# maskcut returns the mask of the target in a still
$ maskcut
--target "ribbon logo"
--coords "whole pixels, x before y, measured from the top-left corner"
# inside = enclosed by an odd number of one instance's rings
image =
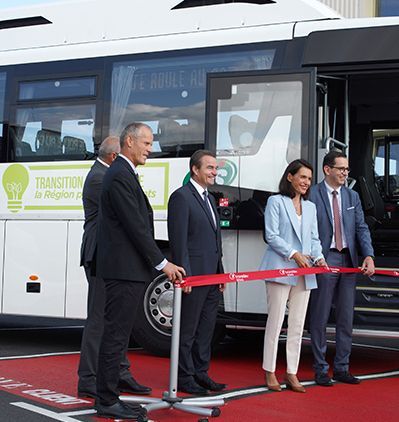
[[[229,280],[234,281],[240,282],[245,281],[249,278],[249,275],[244,273],[239,274],[233,273],[229,273]]]
[[[290,270],[288,269],[280,269],[279,272],[280,275],[283,276],[289,277],[292,276],[297,276],[297,270],[295,269]]]

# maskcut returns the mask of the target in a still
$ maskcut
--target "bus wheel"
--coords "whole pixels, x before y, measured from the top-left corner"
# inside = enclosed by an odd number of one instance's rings
[[[163,273],[157,277],[149,284],[145,288],[142,299],[139,304],[132,334],[135,341],[142,347],[149,352],[161,356],[169,356],[170,352],[171,331],[172,327],[173,299],[174,292],[173,285]]]

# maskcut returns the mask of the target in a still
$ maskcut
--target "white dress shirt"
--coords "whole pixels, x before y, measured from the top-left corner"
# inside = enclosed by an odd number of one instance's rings
[[[343,248],[347,248],[348,246],[345,234],[343,223],[342,208],[342,204],[341,187],[339,187],[335,189],[328,185],[329,184],[325,181],[324,181],[327,190],[327,194],[330,206],[331,213],[333,224],[333,234],[332,241],[330,247],[330,248],[336,248],[335,236],[335,229],[334,216],[332,200],[333,202],[333,196],[332,192],[335,190],[337,193],[337,198],[339,210],[341,218],[341,226],[342,240],[342,244]]]
[[[204,192],[207,192],[207,196],[208,194],[208,193],[207,189],[205,189],[193,179],[191,178],[190,177],[190,181],[196,189],[201,198],[204,198]],[[214,224],[215,228],[216,226],[216,218],[212,207],[209,200],[208,196],[205,197],[208,204],[208,208],[210,209]]]

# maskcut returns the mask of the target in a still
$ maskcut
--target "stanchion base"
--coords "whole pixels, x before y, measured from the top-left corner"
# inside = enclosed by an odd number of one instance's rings
[[[190,398],[172,397],[165,393],[162,398],[147,397],[139,396],[120,396],[119,399],[125,402],[129,403],[129,402],[142,405],[146,409],[148,413],[157,410],[174,408],[174,409],[189,413],[207,417],[217,417],[222,413],[219,407],[225,404],[224,399],[214,398],[198,398],[188,397]],[[200,419],[200,421],[205,421],[208,419]]]

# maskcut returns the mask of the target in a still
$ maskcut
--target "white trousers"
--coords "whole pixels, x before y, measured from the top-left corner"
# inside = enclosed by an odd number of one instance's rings
[[[303,277],[299,277],[296,286],[292,286],[275,282],[266,282],[268,313],[264,342],[263,369],[270,372],[275,372],[279,337],[284,319],[286,307],[288,306],[288,325],[286,347],[287,373],[292,374],[296,374],[298,369],[301,347],[303,330],[310,293],[310,290],[305,290],[305,282]]]

